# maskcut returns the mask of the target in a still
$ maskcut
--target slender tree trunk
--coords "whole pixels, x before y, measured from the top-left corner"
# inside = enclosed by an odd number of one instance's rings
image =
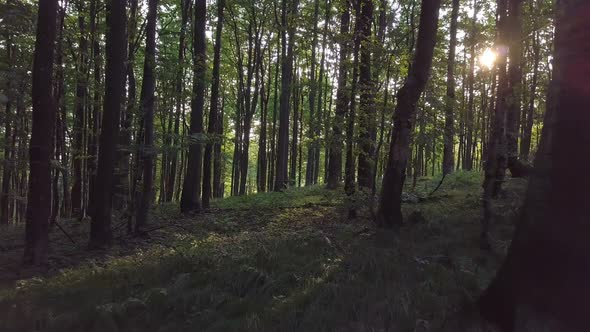
[[[269,189],[274,189],[275,172],[276,164],[276,138],[277,134],[276,127],[277,117],[278,91],[279,75],[280,61],[281,57],[279,43],[280,45],[280,38],[277,36],[276,60],[275,67],[275,79],[273,97],[273,109],[271,131],[271,140],[269,169],[268,184]]]
[[[47,143],[52,141],[53,129],[55,118],[55,104],[52,91],[53,86],[54,46],[56,37],[57,13],[57,0],[39,0],[37,28],[32,76],[32,96],[33,112],[31,136],[29,155],[30,169],[30,175],[25,233],[24,263],[28,265],[40,265],[46,262],[49,242],[48,237],[48,228],[51,215],[51,176],[50,163],[53,146]]]
[[[314,115],[315,111],[315,100],[318,83],[316,80],[316,58],[317,34],[319,15],[319,0],[314,0],[314,10],[312,34],[310,67],[309,88],[308,103],[309,101],[309,118],[310,120],[308,134],[308,140],[309,138],[307,161],[305,185],[308,186],[313,184],[314,178],[315,168],[316,150],[315,146],[316,144],[316,133],[317,119]]]
[[[225,0],[219,0],[217,4],[218,8],[218,18],[216,30],[214,52],[210,108],[208,129],[208,140],[205,148],[204,157],[203,188],[203,208],[208,209],[210,206],[210,199],[212,195],[211,179],[212,173],[212,162],[213,144],[219,144],[220,137],[216,135],[219,131],[220,123],[218,108],[220,79],[220,60],[222,37],[222,31],[224,14]]]
[[[455,79],[454,75],[455,67],[455,57],[457,38],[457,24],[459,9],[459,0],[453,0],[452,7],[450,29],[450,36],[449,53],[447,63],[447,80],[445,110],[444,148],[443,153],[443,176],[447,175],[453,172],[454,168],[454,113],[456,100],[455,99]]]
[[[195,0],[195,6],[193,52],[193,99],[191,103],[190,139],[188,161],[186,175],[184,181],[181,201],[180,205],[182,213],[197,212],[201,210],[201,193],[202,161],[202,145],[204,98],[206,86],[206,80],[205,76],[207,68],[206,63],[206,40],[205,36],[206,16],[206,0]]]
[[[342,131],[344,124],[344,120],[349,101],[349,96],[347,88],[348,70],[348,62],[349,44],[347,36],[349,32],[350,16],[348,0],[341,0],[342,7],[340,17],[340,47],[338,77],[338,86],[336,96],[336,106],[332,129],[332,136],[329,142],[330,146],[328,179],[327,186],[330,189],[336,189],[342,177],[342,160],[343,138]]]
[[[282,0],[281,30],[281,47],[282,51],[281,62],[281,86],[280,103],[279,126],[276,169],[274,188],[275,191],[282,191],[288,184],[288,176],[287,167],[288,163],[289,131],[289,120],[292,77],[293,59],[293,51],[295,35],[294,19],[288,20],[289,16],[297,14],[298,0],[292,0],[290,9],[287,4],[287,0]]]
[[[297,170],[298,146],[298,135],[299,131],[298,127],[300,114],[299,105],[301,90],[299,86],[300,82],[300,77],[296,75],[293,82],[294,86],[294,91],[292,99],[293,107],[293,118],[291,139],[290,150],[290,159],[289,182],[290,186],[296,186]]]
[[[140,202],[136,212],[135,234],[140,234],[147,223],[149,209],[152,201],[153,192],[154,146],[154,125],[155,89],[156,81],[155,72],[156,50],[156,24],[158,4],[158,0],[149,0],[148,7],[146,30],[146,41],[142,87],[140,96],[141,114],[143,115],[144,133],[143,147],[140,147],[142,163],[141,167],[143,172],[143,183]]]
[[[126,30],[126,13],[125,2],[116,0],[107,0],[107,7],[106,61],[105,78],[105,92],[102,125],[99,141],[99,146],[97,178],[101,180],[96,182],[93,198],[94,204],[91,226],[90,247],[99,247],[109,244],[112,240],[111,217],[114,176],[116,157],[116,147],[119,135],[119,123],[121,107],[123,106],[125,97],[125,84],[126,36],[121,32]]]
[[[377,223],[384,227],[394,227],[402,224],[401,197],[408,160],[411,156],[410,144],[412,132],[416,118],[416,105],[426,85],[431,67],[438,26],[438,16],[440,5],[440,0],[424,0],[422,4],[416,50],[412,64],[407,79],[397,95],[397,102],[394,117],[394,132],[390,146],[388,165],[384,175],[379,206],[377,213]]]
[[[590,178],[586,170],[590,160],[590,154],[579,152],[579,147],[590,145],[590,105],[588,53],[590,41],[581,31],[589,31],[590,21],[581,18],[580,14],[590,12],[590,6],[586,0],[557,1],[556,20],[555,51],[553,64],[554,74],[540,146],[535,159],[535,171],[531,177],[525,199],[507,257],[495,278],[479,300],[479,307],[484,317],[495,324],[503,331],[583,331],[587,329],[589,310],[586,302],[590,296],[590,289],[583,286],[590,276],[589,244],[586,235],[590,230],[588,209]]]

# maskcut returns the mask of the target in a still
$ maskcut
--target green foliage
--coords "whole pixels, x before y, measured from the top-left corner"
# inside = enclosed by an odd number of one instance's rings
[[[155,212],[154,218],[166,224],[173,218],[182,228],[163,228],[152,236],[163,239],[149,248],[125,257],[112,257],[102,263],[89,262],[79,267],[66,270],[51,278],[39,278],[21,281],[17,288],[0,292],[0,329],[21,330],[36,325],[43,331],[168,331],[191,330],[222,331],[302,331],[394,329],[409,330],[425,325],[436,327],[477,295],[490,279],[499,263],[496,258],[482,258],[477,246],[479,204],[478,199],[479,174],[459,172],[447,177],[439,190],[432,196],[417,204],[406,204],[403,209],[408,221],[399,233],[376,231],[367,219],[348,222],[343,206],[344,194],[317,187],[225,199],[216,202],[213,211],[194,220],[181,219],[177,212],[165,206]],[[525,183],[514,181],[507,184],[506,199],[499,204],[514,204]],[[499,247],[505,247],[513,225],[500,220],[497,233]],[[419,183],[430,190],[440,179],[428,179]],[[411,217],[416,212],[422,213],[423,219]]]

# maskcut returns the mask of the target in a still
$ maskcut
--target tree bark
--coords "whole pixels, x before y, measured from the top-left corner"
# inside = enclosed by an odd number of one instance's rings
[[[51,177],[50,162],[53,147],[51,143],[55,118],[55,104],[52,91],[53,85],[54,45],[56,37],[57,13],[57,0],[39,0],[37,28],[32,76],[32,96],[33,112],[31,138],[29,152],[30,171],[28,201],[26,216],[25,236],[24,263],[28,265],[40,265],[46,262],[49,242],[48,235],[49,218],[51,217]]]
[[[298,4],[298,0],[291,0],[291,7],[287,6],[287,0],[282,0],[281,30],[281,75],[280,111],[279,114],[279,128],[277,150],[277,155],[274,191],[282,191],[288,186],[288,172],[289,134],[289,121],[293,60],[293,52],[295,33],[294,17],[291,15],[296,15]]]
[[[411,135],[416,119],[416,105],[427,83],[431,67],[438,26],[438,16],[440,5],[440,0],[423,0],[420,17],[419,30],[414,57],[407,79],[397,95],[397,102],[394,114],[394,131],[390,145],[388,164],[384,175],[379,206],[376,217],[378,225],[389,228],[401,225],[403,221],[401,210],[401,197],[408,160],[411,156],[410,147]]]
[[[590,178],[586,171],[590,158],[588,153],[579,153],[579,147],[590,145],[590,89],[590,67],[587,60],[590,41],[582,31],[590,30],[590,21],[583,15],[590,12],[588,1],[578,0],[557,1],[555,45],[553,68],[554,74],[540,147],[535,160],[535,170],[531,177],[526,196],[507,257],[494,280],[479,300],[480,309],[484,317],[497,325],[503,331],[582,331],[587,328],[589,311],[587,304],[590,293],[590,289],[583,286],[590,276],[590,265],[587,235],[590,230],[590,214],[588,209]]]
[[[158,0],[149,0],[148,5],[146,32],[146,42],[142,88],[140,96],[141,114],[143,115],[144,131],[144,139],[140,148],[142,161],[143,183],[140,201],[136,214],[135,233],[140,234],[147,223],[149,209],[151,204],[153,193],[153,182],[154,156],[155,152],[154,143],[154,124],[155,90],[156,80],[155,73],[156,51],[156,25],[158,6]]]
[[[220,143],[221,138],[218,135],[220,124],[220,118],[218,110],[220,78],[220,58],[222,43],[222,33],[224,14],[225,0],[219,0],[217,4],[218,9],[217,18],[218,19],[216,28],[214,53],[212,79],[212,83],[210,101],[210,108],[208,128],[207,127],[208,134],[207,143],[205,148],[204,157],[203,188],[203,208],[208,209],[210,206],[210,199],[212,195],[212,184],[211,180],[212,174],[212,160],[213,146]]]
[[[204,99],[206,84],[206,39],[205,35],[206,17],[206,0],[196,0],[194,9],[195,15],[194,19],[193,54],[193,98],[191,102],[191,117],[189,135],[189,149],[187,169],[184,181],[180,206],[182,213],[197,212],[201,210],[201,193],[202,161],[202,146]]]
[[[121,32],[126,30],[126,13],[125,2],[120,0],[107,0],[107,7],[106,59],[105,80],[105,94],[103,107],[102,128],[99,140],[99,146],[97,176],[100,181],[96,182],[93,195],[94,207],[92,213],[92,218],[90,236],[90,247],[99,247],[110,244],[112,240],[111,217],[114,176],[116,157],[116,147],[119,135],[119,123],[121,108],[124,103],[125,85],[126,35]]]

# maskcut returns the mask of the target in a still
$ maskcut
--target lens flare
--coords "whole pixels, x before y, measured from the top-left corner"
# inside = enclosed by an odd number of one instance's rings
[[[491,49],[487,48],[481,56],[480,54],[479,61],[481,66],[486,68],[488,69],[492,69],[495,63],[497,56],[495,52]]]

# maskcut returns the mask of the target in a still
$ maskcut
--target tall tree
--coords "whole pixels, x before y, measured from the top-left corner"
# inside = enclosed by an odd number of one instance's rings
[[[416,105],[426,85],[430,73],[438,26],[438,16],[440,5],[440,0],[423,0],[420,17],[418,37],[416,43],[416,48],[413,61],[404,84],[397,94],[397,102],[394,114],[394,130],[390,145],[387,167],[383,179],[380,202],[376,217],[380,226],[389,228],[401,225],[402,221],[401,204],[401,196],[406,174],[407,163],[411,155],[410,148],[410,140],[416,117]]]
[[[583,286],[590,276],[590,266],[588,242],[586,236],[590,230],[590,213],[588,209],[590,177],[586,171],[590,158],[588,153],[580,153],[579,147],[590,145],[590,89],[590,67],[587,60],[590,41],[583,32],[590,30],[590,21],[581,13],[590,13],[590,3],[582,0],[557,1],[553,81],[539,150],[535,160],[535,170],[530,179],[525,199],[507,257],[495,278],[480,299],[479,304],[483,316],[500,327],[502,331],[582,331],[588,327],[588,310],[587,301],[590,296],[590,289]]]
[[[53,87],[54,45],[56,37],[57,15],[57,0],[39,0],[37,27],[32,78],[32,92],[33,114],[30,146],[29,153],[30,170],[28,200],[26,217],[24,263],[35,265],[43,264],[47,260],[49,219],[51,216],[51,177],[50,162],[52,155],[52,140],[55,112],[56,110],[52,91]]]
[[[201,208],[201,195],[202,157],[204,100],[206,85],[206,39],[205,35],[206,23],[206,0],[196,0],[194,7],[195,16],[194,21],[193,46],[193,97],[191,103],[191,117],[189,133],[189,148],[188,161],[186,173],[184,180],[180,205],[181,210],[184,214],[193,211],[199,211]]]
[[[348,63],[349,43],[348,38],[350,19],[349,1],[344,0],[340,2],[341,7],[340,22],[340,49],[338,69],[338,84],[336,96],[336,106],[332,129],[332,136],[329,142],[330,146],[329,153],[329,167],[327,185],[328,188],[333,189],[337,188],[342,176],[342,160],[343,138],[342,129],[343,131],[344,121],[349,102],[349,95],[347,90],[348,68]]]
[[[112,202],[116,153],[116,147],[119,135],[120,121],[120,112],[125,100],[125,76],[126,47],[127,42],[125,34],[121,32],[126,30],[126,9],[125,2],[120,0],[108,0],[106,8],[107,12],[105,91],[101,131],[99,141],[97,177],[99,180],[94,187],[92,217],[90,236],[90,247],[100,247],[108,244],[112,241],[111,218]]]
[[[357,22],[360,26],[359,30],[360,46],[359,79],[359,88],[360,92],[358,124],[359,130],[358,182],[359,188],[363,190],[368,190],[372,191],[374,178],[373,174],[375,161],[376,127],[376,117],[374,98],[374,90],[371,72],[371,63],[372,41],[371,28],[373,21],[373,0],[360,0],[360,16],[357,18]]]
[[[218,0],[217,4],[218,10],[217,14],[218,18],[215,36],[214,57],[213,62],[212,83],[210,99],[210,108],[208,128],[208,140],[205,148],[204,159],[203,186],[203,199],[202,197],[203,208],[210,208],[210,199],[212,195],[212,158],[213,146],[220,143],[221,136],[218,135],[220,127],[220,115],[218,110],[219,100],[220,72],[220,59],[222,43],[222,33],[224,14],[225,0]]]
[[[74,124],[74,134],[73,147],[74,151],[73,162],[73,183],[71,196],[73,213],[77,218],[81,218],[85,216],[84,205],[84,193],[83,189],[84,185],[85,145],[85,118],[87,83],[87,52],[88,48],[86,34],[86,26],[84,1],[78,2],[78,22],[79,32],[78,51],[76,69],[76,86]]]
[[[444,145],[443,156],[443,163],[442,167],[443,171],[443,176],[452,173],[454,169],[454,115],[456,99],[455,98],[455,78],[454,74],[455,68],[455,58],[457,39],[457,25],[459,10],[459,0],[453,0],[452,5],[450,31],[449,53],[447,63],[447,83],[446,90],[445,113]]]
[[[154,123],[155,91],[156,79],[155,75],[156,55],[156,24],[158,4],[158,0],[149,0],[148,7],[146,29],[146,41],[142,87],[140,97],[141,114],[143,118],[144,134],[142,147],[140,150],[142,161],[143,183],[139,205],[137,209],[135,229],[135,233],[141,233],[147,221],[147,217],[150,205],[152,201],[153,189],[154,149]]]
[[[298,0],[291,0],[288,7],[288,0],[282,0],[281,27],[281,88],[280,97],[279,128],[277,150],[277,155],[274,191],[282,191],[288,184],[288,169],[289,137],[289,122],[290,108],[291,88],[293,72],[293,53],[295,34],[294,16],[297,11],[298,5]]]

